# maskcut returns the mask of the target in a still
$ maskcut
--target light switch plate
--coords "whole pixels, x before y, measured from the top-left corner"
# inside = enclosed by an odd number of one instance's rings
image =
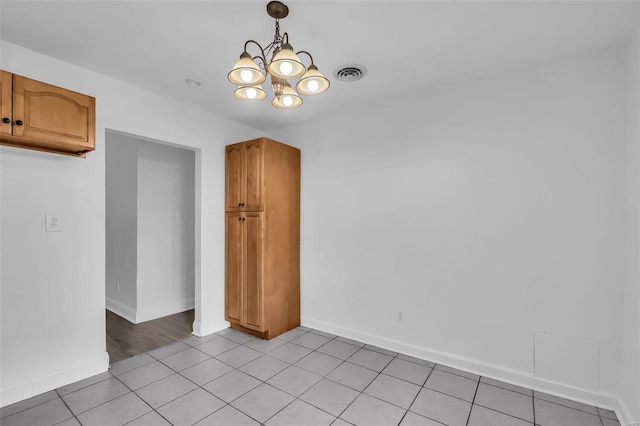
[[[46,232],[60,232],[62,231],[62,227],[61,223],[60,218],[57,214],[45,214],[45,218]]]

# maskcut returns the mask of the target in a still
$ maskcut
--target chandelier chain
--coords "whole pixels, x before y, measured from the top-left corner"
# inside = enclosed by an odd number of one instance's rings
[[[280,48],[282,45],[283,39],[280,33],[279,19],[275,19],[275,30],[274,41],[273,43],[275,48]]]

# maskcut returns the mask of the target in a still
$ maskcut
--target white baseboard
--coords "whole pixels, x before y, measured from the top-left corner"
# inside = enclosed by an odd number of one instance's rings
[[[136,310],[116,300],[106,296],[106,309],[118,315],[132,323],[136,324]]]
[[[622,425],[636,425],[629,411],[619,396],[611,394],[591,391],[552,381],[538,378],[527,372],[507,368],[466,357],[418,346],[395,340],[382,337],[307,317],[303,317],[301,322],[303,326],[334,334],[432,362],[467,371],[475,374],[561,397],[615,411]]]
[[[229,327],[229,323],[225,321],[217,321],[214,323],[202,323],[198,321],[193,321],[193,334],[199,337],[203,337],[225,329]]]
[[[180,301],[172,301],[172,303],[154,307],[150,309],[134,309],[112,298],[106,297],[106,309],[124,318],[133,324],[137,324],[166,316],[189,310],[194,309],[195,303],[194,298]]]
[[[109,354],[105,352],[103,356],[91,362],[60,371],[50,374],[46,376],[23,383],[0,391],[0,408],[40,394],[104,372],[108,370],[109,362]]]
[[[189,299],[172,301],[167,304],[145,308],[138,307],[136,314],[136,323],[139,323],[186,311],[194,308],[195,304],[194,298]]]
[[[614,410],[616,414],[621,425],[638,426],[640,423],[638,423],[638,419],[634,421],[633,416],[624,401],[619,397],[618,398],[619,410]]]

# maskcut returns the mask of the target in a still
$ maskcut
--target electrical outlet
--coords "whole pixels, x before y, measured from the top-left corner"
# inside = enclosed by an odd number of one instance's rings
[[[62,226],[61,221],[58,215],[54,214],[45,214],[45,223],[46,227],[45,228],[46,232],[61,232],[62,230]]]
[[[403,323],[404,321],[404,313],[402,312],[397,312],[396,317],[396,322]]]

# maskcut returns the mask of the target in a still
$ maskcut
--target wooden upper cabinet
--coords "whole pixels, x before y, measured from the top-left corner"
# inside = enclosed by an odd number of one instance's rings
[[[95,149],[95,98],[17,75],[2,71],[2,117],[3,125],[0,134],[0,144],[84,157],[86,153]]]
[[[262,139],[261,139],[226,146],[226,211],[262,211],[264,207],[264,159],[265,145]]]

